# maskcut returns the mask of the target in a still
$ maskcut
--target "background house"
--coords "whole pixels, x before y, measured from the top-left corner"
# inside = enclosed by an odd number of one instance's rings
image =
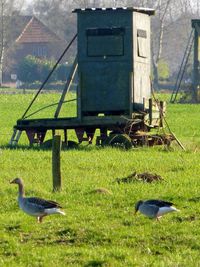
[[[35,17],[33,16],[27,24],[19,36],[16,40],[17,48],[17,60],[19,60],[23,57],[28,56],[26,55],[31,55],[42,58],[52,59],[56,59],[61,53],[61,51],[60,51],[64,44],[63,40],[62,40],[46,26],[40,21]]]
[[[42,59],[42,58],[50,60],[57,60],[60,56],[64,50],[66,46],[66,42],[59,37],[45,25],[39,20],[34,16],[20,16],[17,21],[17,25],[15,26],[16,30],[13,34],[13,43],[12,47],[7,50],[7,57],[6,66],[4,70],[4,80],[8,81],[15,75],[11,75],[17,73],[17,68],[21,60],[23,60],[27,55],[31,55]],[[65,57],[63,60],[64,61],[68,60]]]

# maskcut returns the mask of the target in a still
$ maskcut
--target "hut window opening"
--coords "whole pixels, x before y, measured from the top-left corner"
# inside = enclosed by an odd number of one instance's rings
[[[124,28],[120,28],[114,27],[116,28],[96,28],[88,29],[86,30],[87,40],[87,55],[90,57],[99,57],[104,56],[102,57],[111,56],[123,56],[124,54],[124,38],[125,30]]]
[[[137,42],[138,52],[138,56],[143,58],[147,58],[147,32],[144,30],[138,29],[137,32]]]

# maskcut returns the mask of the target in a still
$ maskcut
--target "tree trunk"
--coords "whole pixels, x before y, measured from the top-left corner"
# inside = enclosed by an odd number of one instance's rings
[[[155,90],[158,90],[159,88],[159,80],[158,65],[161,58],[163,46],[164,28],[165,18],[167,14],[168,9],[171,2],[171,0],[167,0],[166,4],[165,5],[164,9],[161,13],[161,7],[163,3],[161,0],[157,2],[159,3],[158,4],[157,9],[158,9],[160,13],[159,16],[160,23],[158,39],[158,44],[157,53],[156,53],[152,56],[153,64],[153,71],[154,79],[153,77],[154,84],[153,82]],[[153,52],[153,49],[152,50]]]
[[[154,59],[153,62],[153,86],[155,90],[159,90],[159,81],[158,68],[158,64],[154,62]]]
[[[2,47],[0,55],[0,86],[2,86],[3,82],[3,67],[4,53],[4,47]]]
[[[4,4],[5,4],[2,0],[1,3],[1,16],[0,20],[1,19],[0,23],[1,23],[0,27],[1,29],[1,33],[0,48],[1,46],[0,55],[0,86],[2,86],[3,80],[3,67],[4,51],[4,46],[5,42],[4,37]]]

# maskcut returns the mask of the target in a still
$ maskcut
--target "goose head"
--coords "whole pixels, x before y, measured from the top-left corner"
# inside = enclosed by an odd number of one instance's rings
[[[140,205],[143,204],[143,201],[142,200],[138,201],[135,205],[135,215],[139,209]]]
[[[22,185],[23,184],[22,179],[18,178],[13,179],[11,182],[10,180],[10,184],[15,184]]]

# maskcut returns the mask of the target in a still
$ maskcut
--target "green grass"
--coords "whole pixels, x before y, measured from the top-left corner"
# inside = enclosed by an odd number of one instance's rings
[[[164,147],[148,148],[142,148],[124,151],[118,149],[90,147],[86,146],[78,150],[61,151],[62,191],[52,194],[51,152],[26,148],[10,149],[5,146],[8,142],[16,119],[20,118],[32,96],[28,95],[0,95],[1,116],[0,121],[0,164],[1,168],[0,191],[1,206],[0,221],[0,266],[104,266],[173,266],[200,266],[199,253],[200,245],[199,241],[200,231],[200,197],[199,193],[200,183],[199,175],[200,171],[200,145],[199,133],[200,129],[200,105],[168,105],[167,119],[171,129],[186,147],[187,151],[182,151],[176,144],[172,145],[172,150],[168,151]],[[42,197],[60,202],[66,212],[66,216],[54,215],[45,218],[43,224],[37,224],[35,219],[23,213],[17,206],[17,187],[9,184],[9,180],[15,177],[22,177],[25,182],[27,195]],[[134,204],[138,199],[159,198],[174,202],[181,212],[169,214],[162,218],[160,224],[141,215],[133,216]],[[150,184],[139,182],[128,184],[117,184],[115,179],[125,177],[135,171],[140,173],[145,171],[161,175],[165,181]],[[56,102],[57,94],[42,95],[42,103]],[[91,190],[100,187],[106,188],[113,193],[109,195],[91,193]],[[21,141],[22,146],[28,142],[24,135]],[[72,115],[75,104],[71,103],[69,108]]]

